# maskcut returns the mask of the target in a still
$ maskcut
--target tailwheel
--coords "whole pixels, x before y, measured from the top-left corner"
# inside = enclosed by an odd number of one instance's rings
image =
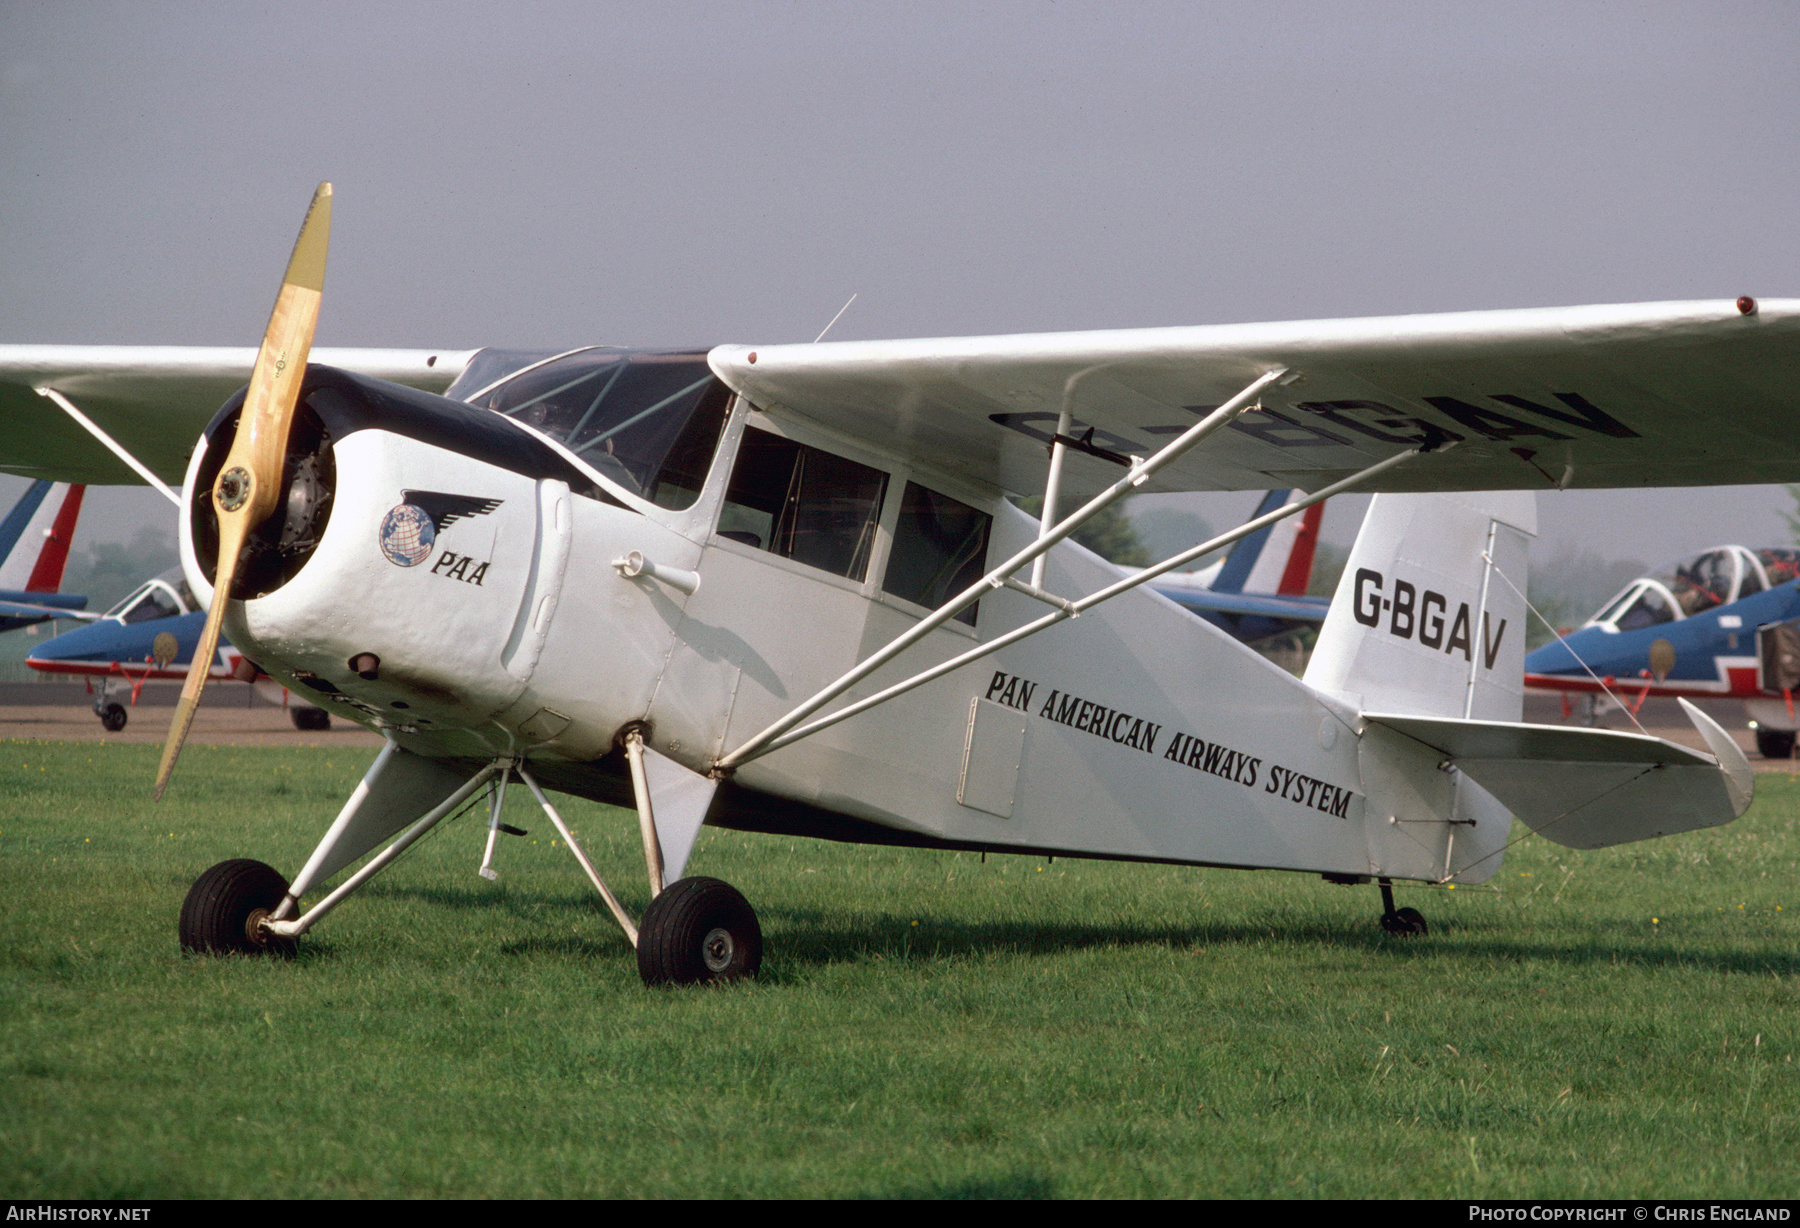
[[[1410,907],[1395,909],[1391,879],[1382,878],[1378,880],[1385,910],[1380,919],[1380,925],[1386,933],[1401,937],[1424,936],[1429,932],[1425,918],[1417,909]]]
[[[721,880],[696,876],[673,883],[651,902],[639,927],[637,954],[640,975],[646,985],[726,982],[756,975],[762,959],[762,936],[755,913],[740,892]]]
[[[295,941],[270,935],[259,923],[274,912],[287,892],[288,882],[272,867],[250,859],[235,859],[216,864],[201,875],[191,887],[181,910],[178,928],[182,949],[199,954],[225,954],[236,953],[291,958],[295,950]]]
[[[110,732],[119,732],[126,727],[128,720],[127,710],[120,704],[116,702],[109,702],[97,712],[103,727]]]

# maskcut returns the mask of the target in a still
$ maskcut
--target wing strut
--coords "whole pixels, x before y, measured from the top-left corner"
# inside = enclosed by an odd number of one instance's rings
[[[997,650],[1159,576],[1180,565],[1368,479],[1418,453],[1419,448],[1392,456],[1312,495],[1074,602],[1013,578],[1016,572],[1039,558],[1100,511],[1120,499],[1224,425],[1257,406],[1260,391],[1289,374],[1284,367],[1266,373],[1148,459],[1133,458],[1129,473],[999,566],[910,629],[735,750],[715,761],[715,770],[729,770]],[[1056,607],[1055,612],[824,718],[801,727],[803,721],[989,591],[1007,586]],[[1056,484],[1053,455],[1052,491]]]
[[[85,429],[151,486],[173,502],[178,510],[183,508],[182,498],[140,461],[72,403],[64,394],[49,386],[37,386],[34,391],[57,405],[74,421]]]
[[[1338,494],[1418,454],[1423,449],[1414,449],[1388,458],[1301,500],[1174,556],[1138,574],[1127,577],[1084,598],[1071,601],[1006,576],[992,583],[991,587],[1008,587],[1056,607],[1055,611],[844,708],[796,728],[794,713],[774,726],[782,732],[763,735],[718,761],[717,768],[730,768],[790,744],[1061,622],[1161,575],[1167,571],[1231,543],[1263,527]],[[861,665],[827,690],[833,697],[866,672]]]
[[[1042,555],[1100,511],[1143,484],[1160,469],[1178,459],[1211,434],[1256,406],[1259,392],[1288,374],[1288,368],[1277,368],[1262,375],[1147,460],[1134,458],[1128,473],[1053,528],[1042,530],[1034,543],[1018,553],[837,680],[715,764],[720,769],[730,769],[771,748],[771,742],[978,599],[987,590],[1002,587],[1009,576]],[[1062,447],[1059,443],[1053,452],[1047,495],[1054,494],[1060,479],[1060,467],[1055,464]],[[1043,516],[1047,519],[1054,514],[1047,498]],[[1066,399],[1062,419],[1070,415]]]

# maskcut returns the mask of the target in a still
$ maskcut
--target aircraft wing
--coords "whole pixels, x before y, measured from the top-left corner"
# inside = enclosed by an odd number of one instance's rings
[[[103,617],[101,612],[92,612],[64,606],[55,606],[23,601],[0,599],[0,618],[28,618],[39,619],[48,618],[92,621]]]
[[[54,388],[166,482],[180,484],[195,440],[223,402],[247,382],[257,351],[254,347],[228,348],[25,345],[0,345],[0,422],[7,424],[0,448],[0,472],[94,484],[139,484],[141,479],[36,388]],[[471,351],[316,348],[312,360],[434,392],[446,389],[469,359]]]
[[[1066,399],[1074,416],[1073,434],[1105,453],[1146,456],[1267,371],[1287,367],[1292,379],[1264,391],[1262,405],[1149,479],[1146,490],[1319,488],[1417,444],[1456,441],[1455,448],[1408,462],[1367,483],[1366,490],[1468,490],[1792,482],[1800,479],[1800,300],[1747,299],[997,337],[719,347],[709,357],[720,378],[764,408],[798,415],[960,476],[1016,493],[1041,492],[1047,443]],[[1092,491],[1125,472],[1091,454],[1076,453],[1065,474],[1064,486]]]

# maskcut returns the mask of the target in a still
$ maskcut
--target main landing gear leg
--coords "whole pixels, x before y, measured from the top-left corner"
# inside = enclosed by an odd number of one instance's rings
[[[1378,880],[1384,907],[1380,922],[1382,929],[1389,934],[1402,937],[1423,936],[1428,932],[1427,924],[1422,914],[1416,909],[1409,907],[1396,910],[1393,897],[1391,880],[1385,877]]]
[[[508,773],[517,776],[532,793],[638,953],[639,973],[647,984],[721,982],[755,975],[760,966],[763,939],[753,909],[733,887],[713,878],[681,879],[656,892],[640,929],[599,874],[531,772],[517,758],[501,757],[466,780],[448,768],[405,751],[390,740],[292,885],[265,864],[241,860],[220,863],[195,882],[183,910],[179,935],[190,951],[292,954],[296,940],[362,885],[492,781],[498,794]],[[634,732],[631,755],[646,848],[646,866],[654,883],[662,866],[679,875],[716,790],[716,783],[648,749]],[[390,843],[303,913],[298,902],[308,889],[346,867],[391,836]]]
[[[632,778],[653,899],[643,917],[636,943],[640,976],[647,985],[725,982],[755,975],[761,966],[762,938],[756,915],[742,894],[725,882],[708,877],[679,878],[718,784],[645,746],[641,727],[626,729],[623,742]],[[665,886],[665,872],[676,880]]]

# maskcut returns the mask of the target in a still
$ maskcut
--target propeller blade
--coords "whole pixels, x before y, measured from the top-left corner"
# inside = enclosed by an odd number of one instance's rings
[[[249,535],[278,505],[288,438],[318,318],[329,238],[332,186],[328,181],[318,187],[295,245],[258,354],[233,443],[211,493],[218,519],[219,551],[214,574],[213,599],[175,711],[157,775],[154,797],[160,801],[189,731],[216,652],[224,612],[237,572],[242,548]]]

